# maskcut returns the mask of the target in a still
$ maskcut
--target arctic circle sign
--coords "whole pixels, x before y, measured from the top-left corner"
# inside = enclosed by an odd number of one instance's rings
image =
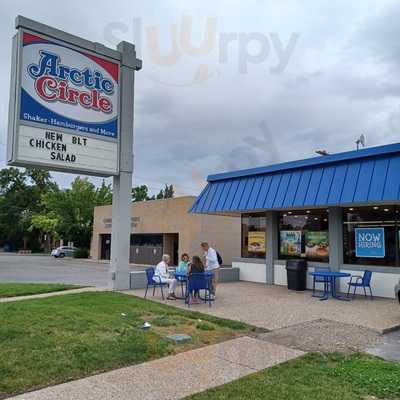
[[[18,15],[16,21],[17,32],[13,39],[7,154],[8,165],[26,167],[33,166],[38,168],[73,173],[113,177],[112,216],[113,220],[109,282],[111,288],[118,290],[128,289],[130,285],[129,254],[130,233],[131,195],[133,166],[134,90],[135,71],[142,69],[142,61],[137,58],[134,44],[122,41],[113,49]]]
[[[41,167],[54,170],[104,176],[119,175],[120,115],[120,64],[118,60],[100,55],[48,36],[44,33],[32,32],[24,28],[20,28],[13,40],[13,65],[11,88],[8,148],[8,165]]]

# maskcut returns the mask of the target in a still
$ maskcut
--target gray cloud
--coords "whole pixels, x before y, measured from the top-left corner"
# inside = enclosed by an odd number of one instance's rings
[[[370,51],[370,56],[376,61],[393,65],[397,68],[400,67],[400,43],[398,39],[400,35],[400,7],[398,2],[391,2],[391,4],[380,12],[375,16],[371,17],[366,26],[360,27],[360,31],[358,39],[361,41],[361,45]]]

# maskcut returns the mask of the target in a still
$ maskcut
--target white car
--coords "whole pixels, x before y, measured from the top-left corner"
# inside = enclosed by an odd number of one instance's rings
[[[51,255],[55,257],[56,258],[62,258],[66,256],[72,257],[74,252],[74,251],[79,250],[75,247],[71,246],[61,246],[57,248],[52,250]]]
[[[399,302],[400,304],[400,279],[399,282],[395,287],[395,295]]]

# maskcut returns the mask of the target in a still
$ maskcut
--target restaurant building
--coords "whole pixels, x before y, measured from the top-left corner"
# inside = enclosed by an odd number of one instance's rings
[[[192,196],[181,197],[132,203],[131,212],[131,226],[130,261],[135,264],[142,265],[155,265],[161,260],[162,254],[169,254],[174,265],[177,265],[181,254],[186,252],[190,255],[201,255],[200,243],[205,240],[219,251],[223,259],[224,265],[230,265],[233,258],[240,257],[241,228],[239,219],[228,216],[196,215],[187,213],[196,198]],[[95,260],[109,260],[111,248],[112,206],[100,206],[95,208],[91,249],[91,258]]]
[[[207,185],[190,209],[193,214],[236,216],[241,219],[241,256],[233,260],[233,266],[240,268],[240,280],[280,285],[286,285],[286,260],[292,258],[306,258],[310,272],[317,266],[329,266],[331,270],[348,272],[360,276],[365,269],[373,271],[372,284],[374,295],[393,298],[395,285],[400,279],[400,143],[289,162],[258,168],[223,173],[209,176]],[[347,291],[347,278],[340,281],[341,291]],[[308,288],[313,283],[308,275]]]

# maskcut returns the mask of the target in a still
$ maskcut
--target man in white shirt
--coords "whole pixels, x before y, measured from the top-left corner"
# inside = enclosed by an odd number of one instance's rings
[[[213,272],[214,274],[211,285],[211,291],[214,296],[215,296],[217,284],[218,284],[219,272],[220,264],[219,266],[218,258],[216,250],[209,246],[208,242],[203,242],[202,241],[201,246],[204,252],[204,257],[205,261],[206,271]]]
[[[153,278],[155,282],[159,283],[159,282],[168,284],[169,293],[167,299],[168,300],[176,300],[175,294],[175,290],[177,282],[176,279],[170,277],[170,275],[168,271],[168,267],[170,262],[170,255],[164,254],[161,262],[157,264]]]

